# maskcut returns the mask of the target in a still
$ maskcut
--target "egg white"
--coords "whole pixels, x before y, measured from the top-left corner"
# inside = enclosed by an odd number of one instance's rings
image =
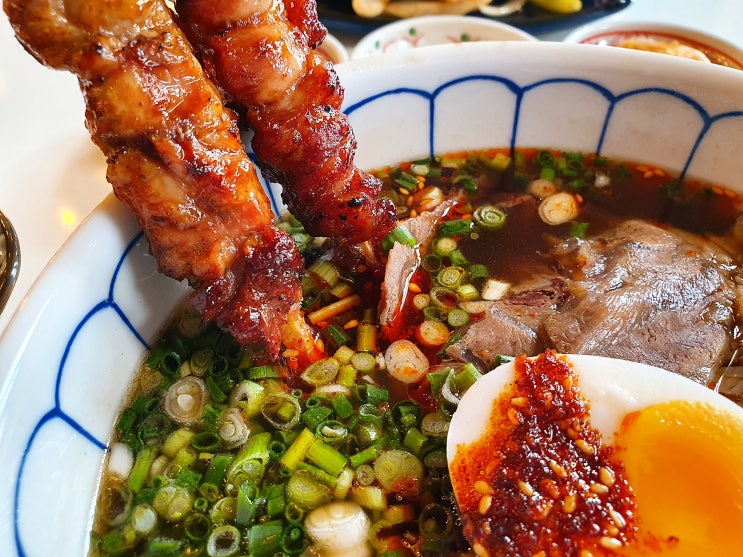
[[[611,444],[622,421],[627,414],[655,404],[675,400],[703,402],[731,412],[743,419],[743,408],[707,387],[674,373],[644,364],[597,356],[583,355],[563,355],[576,372],[580,392],[589,402],[591,426],[600,431],[605,443]],[[447,458],[453,461],[458,445],[475,442],[482,436],[487,426],[494,402],[514,379],[514,364],[511,362],[500,366],[483,376],[462,398],[452,418],[447,438]]]

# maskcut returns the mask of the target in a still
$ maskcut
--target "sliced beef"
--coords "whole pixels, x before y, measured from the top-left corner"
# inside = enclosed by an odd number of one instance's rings
[[[447,354],[453,359],[475,363],[479,368],[491,369],[498,355],[534,355],[547,348],[547,340],[542,329],[542,323],[560,307],[570,295],[564,278],[552,276],[542,276],[534,279],[511,290],[504,299],[488,303],[482,315],[469,326],[461,339],[447,348]]]
[[[491,366],[497,355],[534,355],[549,347],[565,353],[592,354],[643,362],[675,372],[706,384],[728,354],[733,338],[736,291],[732,261],[722,249],[695,236],[662,228],[644,221],[630,219],[588,240],[573,238],[559,242],[552,250],[560,276],[550,276],[542,271],[527,284],[516,285],[505,299],[490,304],[480,319],[474,320],[460,340],[448,348],[447,354],[456,360],[473,362],[482,367]]]
[[[415,248],[402,244],[396,243],[389,252],[386,266],[379,307],[379,322],[383,329],[387,331],[395,325],[400,316],[400,310],[405,300],[410,281],[420,264],[421,256],[426,253],[441,221],[458,202],[454,199],[448,199],[433,209],[420,214],[419,216],[408,219],[402,223],[419,243]]]
[[[574,295],[559,311],[547,317],[542,326],[552,346],[559,352],[600,355],[642,362],[677,372],[705,384],[729,347],[733,317],[734,284],[727,269],[729,262],[727,255],[714,246],[663,229],[643,221],[630,220],[601,235],[586,241],[571,240],[556,247],[555,252],[564,270],[575,281],[570,285]]]

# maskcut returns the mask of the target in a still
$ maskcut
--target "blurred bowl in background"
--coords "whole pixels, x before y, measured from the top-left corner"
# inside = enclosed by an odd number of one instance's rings
[[[621,22],[602,21],[582,26],[565,37],[564,42],[621,47],[679,56],[703,61],[737,69],[743,69],[743,50],[720,38],[688,27],[650,22]]]
[[[406,19],[385,25],[363,37],[352,51],[351,58],[356,59],[368,56],[403,51],[426,46],[487,41],[537,41],[536,37],[516,27],[496,21],[470,16],[446,15],[434,15]]]
[[[348,50],[339,39],[329,33],[328,33],[322,43],[315,50],[334,64],[337,64],[348,61],[350,56]]]

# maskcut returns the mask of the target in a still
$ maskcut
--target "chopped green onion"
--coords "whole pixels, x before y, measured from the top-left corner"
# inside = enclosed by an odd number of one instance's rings
[[[463,219],[458,219],[446,221],[439,226],[438,235],[441,237],[450,237],[462,235],[467,235],[470,233],[472,226],[472,220],[468,218]]]
[[[414,247],[418,243],[414,236],[409,231],[404,225],[398,225],[381,240],[381,247],[384,252],[390,251],[396,242],[407,246]]]
[[[411,192],[415,190],[418,186],[418,181],[417,177],[403,171],[395,180],[395,181],[399,186],[407,191]]]
[[[476,286],[470,283],[460,285],[461,286],[457,287],[456,292],[459,298],[463,301],[470,301],[478,299],[480,296],[479,292]]]
[[[462,267],[453,265],[451,266],[445,267],[439,271],[436,278],[439,284],[447,288],[454,289],[460,285],[466,275],[466,270]]]
[[[231,557],[237,554],[240,548],[241,536],[239,530],[234,526],[225,524],[214,529],[209,536],[206,547],[208,557]]]
[[[457,241],[453,238],[444,236],[436,239],[434,243],[433,248],[434,253],[440,257],[444,257],[448,256],[451,252],[457,249],[458,245]]]
[[[336,358],[324,358],[312,363],[302,372],[301,377],[308,384],[316,387],[328,384],[335,380],[341,365]]]
[[[353,415],[354,409],[352,405],[348,400],[343,394],[339,393],[334,396],[331,403],[334,411],[338,417],[343,420],[348,418]]]
[[[183,524],[183,529],[184,533],[189,540],[196,542],[201,542],[207,539],[211,531],[212,524],[208,517],[202,513],[196,512],[198,513],[193,513],[187,517]]]
[[[448,312],[447,317],[447,322],[451,327],[455,328],[459,328],[464,326],[468,324],[470,318],[468,312],[460,308],[454,308]]]
[[[449,428],[449,420],[442,415],[436,412],[425,414],[421,421],[421,431],[425,436],[434,437],[445,437]]]
[[[460,250],[456,249],[450,253],[448,257],[451,264],[452,265],[465,266],[469,265],[469,261]]]
[[[507,219],[506,214],[502,209],[493,205],[481,205],[474,210],[473,217],[474,223],[484,230],[490,232],[498,230],[504,226]]]
[[[283,430],[288,430],[293,428],[300,420],[301,408],[297,398],[287,393],[276,392],[266,396],[261,406],[261,413],[271,426]]]
[[[203,431],[193,436],[190,440],[190,445],[199,452],[213,452],[219,450],[222,444],[222,440],[218,433],[213,431]]]
[[[339,346],[343,346],[350,341],[349,337],[343,329],[334,323],[330,323],[325,329],[325,331],[335,344]],[[338,358],[333,357],[338,361]]]
[[[349,463],[353,468],[357,468],[362,465],[371,462],[375,460],[379,452],[379,450],[376,446],[372,445],[361,451],[353,455],[349,456]]]
[[[355,473],[355,478],[357,483],[363,486],[370,485],[375,481],[375,476],[373,467],[368,464],[362,464],[356,468]]]
[[[441,256],[434,253],[432,253],[425,255],[421,263],[422,267],[427,271],[431,273],[435,273],[439,271],[442,267],[442,263]]]
[[[221,453],[213,456],[202,479],[202,485],[199,487],[204,487],[207,485],[212,485],[217,486],[222,485],[227,470],[235,458],[233,454],[229,453]],[[207,494],[202,491],[203,495],[209,498]]]
[[[304,459],[306,454],[314,440],[315,439],[313,433],[308,429],[303,429],[301,433],[297,436],[282,457],[281,456],[280,462],[284,467],[290,470],[294,470],[297,464]]]
[[[236,523],[240,526],[245,526],[251,523],[255,517],[258,506],[260,502],[258,489],[254,482],[250,481],[245,481],[240,486],[236,498]]]
[[[248,369],[248,379],[255,381],[262,379],[267,379],[280,378],[281,376],[280,372],[275,366],[271,365],[262,365],[258,366],[255,366]]]
[[[307,271],[316,275],[331,288],[335,286],[340,282],[341,276],[339,270],[332,262],[322,259],[317,259],[308,267]]]
[[[226,401],[228,397],[222,390],[211,375],[208,375],[205,379],[206,388],[208,392],[214,400],[214,401],[219,403]]]
[[[302,422],[311,430],[315,431],[319,424],[323,422],[333,414],[333,409],[326,406],[315,406],[308,408],[302,413],[301,418]]]
[[[156,450],[151,447],[144,447],[138,453],[128,479],[128,487],[133,493],[137,493],[144,485],[153,462],[156,456]]]
[[[315,430],[315,434],[317,438],[327,443],[334,444],[338,444],[342,442],[347,438],[348,432],[348,426],[336,420],[327,420],[317,425]]]
[[[306,454],[306,458],[313,463],[332,476],[337,477],[346,465],[347,461],[345,456],[335,449],[321,440],[316,438],[309,448]]]
[[[349,363],[348,365],[345,365],[341,368],[337,377],[337,383],[342,386],[349,388],[355,385],[358,371],[354,366]]]
[[[473,385],[476,381],[482,377],[482,375],[473,364],[467,363],[455,374],[454,381],[459,392],[463,393]]]
[[[414,427],[411,427],[406,433],[403,442],[403,446],[411,451],[414,455],[419,456],[423,447],[427,440],[427,438],[421,431]]]
[[[328,501],[329,495],[328,489],[309,473],[305,470],[297,470],[290,476],[286,486],[286,497],[288,502],[293,502],[305,511],[313,509]]]
[[[570,233],[572,237],[579,238],[585,238],[587,230],[589,226],[588,222],[571,221],[571,229]]]
[[[170,484],[159,489],[153,501],[152,506],[159,516],[170,522],[179,522],[185,519],[192,510],[192,506],[194,498],[192,493],[188,489],[174,484]]]
[[[357,370],[362,373],[369,373],[374,371],[377,362],[375,356],[370,352],[362,351],[364,352],[359,351],[354,354],[351,359],[351,365]]]

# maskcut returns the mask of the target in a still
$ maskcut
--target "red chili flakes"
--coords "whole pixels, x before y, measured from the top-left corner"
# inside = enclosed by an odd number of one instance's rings
[[[515,380],[511,391],[495,401],[487,433],[478,441],[457,453],[451,468],[453,478],[468,478],[456,484],[472,486],[469,492],[458,498],[463,522],[463,531],[478,556],[522,555],[569,556],[610,554],[635,538],[634,500],[622,466],[613,456],[611,447],[603,445],[600,433],[589,426],[589,404],[580,394],[574,370],[552,351],[531,360],[523,357],[516,360]]]

